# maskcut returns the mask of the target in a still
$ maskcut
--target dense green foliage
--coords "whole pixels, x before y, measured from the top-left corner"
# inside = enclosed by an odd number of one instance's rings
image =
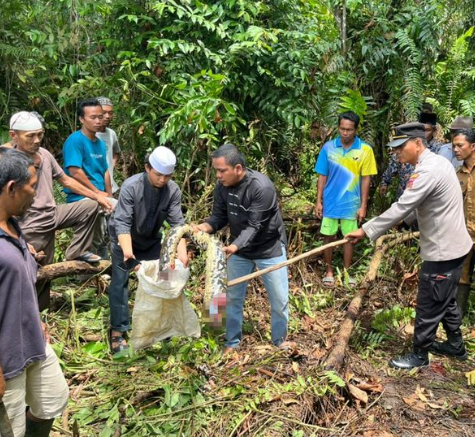
[[[6,141],[9,116],[17,110],[36,110],[46,117],[46,146],[58,153],[66,137],[78,127],[75,110],[78,99],[105,94],[116,103],[115,127],[125,151],[122,169],[126,175],[138,170],[146,150],[161,143],[171,146],[180,158],[177,179],[185,190],[188,219],[201,219],[209,205],[213,179],[209,163],[210,151],[228,139],[243,147],[253,167],[272,173],[280,189],[286,211],[305,210],[314,200],[313,164],[322,142],[334,134],[338,111],[352,109],[363,118],[360,135],[375,146],[379,167],[383,168],[383,146],[394,123],[415,119],[424,100],[433,104],[445,129],[456,115],[475,115],[475,40],[472,36],[475,0],[11,0],[2,2],[0,28],[0,137]],[[221,359],[219,336],[207,329],[199,340],[173,339],[130,357],[110,359],[107,338],[109,316],[103,281],[78,287],[65,278],[54,282],[57,309],[47,315],[53,343],[69,381],[72,401],[56,427],[62,435],[134,436],[138,435],[249,436],[364,435],[363,418],[376,416],[369,410],[383,396],[376,392],[365,409],[339,393],[346,383],[333,372],[325,371],[318,363],[331,346],[337,322],[343,317],[351,292],[342,287],[330,292],[318,288],[313,262],[292,267],[289,333],[299,342],[299,355],[291,358],[268,345],[269,313],[264,311],[268,299],[258,285],[251,291],[244,332],[248,336],[244,359],[238,368]],[[403,289],[402,272],[415,270],[416,249],[396,248],[385,260],[382,275],[391,281],[372,297],[372,306],[356,329],[352,348],[370,358],[375,370],[383,370],[390,354],[400,350],[405,338],[400,334],[412,316],[413,294],[398,295]],[[307,229],[297,220],[289,233],[289,255],[305,251],[315,244],[316,227]],[[188,293],[200,311],[200,274],[204,260],[192,262],[193,282]],[[437,411],[437,422],[452,430],[442,412],[459,410],[462,390],[457,389],[456,403]],[[354,271],[360,278],[367,269],[369,247],[356,257]],[[67,232],[58,233],[57,257],[62,260]],[[377,197],[372,210],[377,211],[388,200]],[[444,387],[455,379],[432,379]],[[469,337],[469,352],[475,351],[473,332]],[[402,386],[398,374],[390,388]],[[397,415],[397,434],[402,417],[390,407]]]
[[[281,0],[269,1],[235,0],[206,1],[192,0],[133,0],[13,0],[3,5],[0,27],[0,117],[4,138],[9,115],[19,109],[37,110],[46,117],[50,145],[58,150],[64,139],[77,125],[74,109],[78,99],[105,93],[117,103],[117,118],[115,125],[124,144],[134,157],[141,158],[148,147],[167,142],[177,151],[184,169],[192,169],[182,176],[191,191],[211,181],[208,163],[209,151],[228,138],[246,148],[251,164],[262,169],[276,169],[292,175],[290,182],[298,185],[310,182],[312,164],[319,145],[334,130],[336,113],[341,109],[353,109],[364,118],[361,134],[374,144],[379,155],[392,123],[415,118],[422,102],[426,99],[433,103],[445,128],[456,114],[472,115],[475,111],[475,69],[472,38],[473,0],[433,0],[422,2],[406,0]],[[134,160],[126,166],[126,173],[136,171]]]

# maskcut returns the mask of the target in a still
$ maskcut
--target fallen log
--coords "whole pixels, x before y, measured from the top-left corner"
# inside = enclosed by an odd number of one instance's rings
[[[72,275],[91,274],[96,274],[104,272],[112,266],[110,261],[103,260],[98,263],[91,264],[91,263],[80,261],[68,261],[47,265],[39,269],[37,275],[37,281],[50,281],[56,278]]]
[[[419,232],[413,233],[406,233],[387,235],[383,236],[376,240],[375,247],[375,252],[371,260],[368,271],[355,296],[351,301],[344,319],[340,326],[340,329],[333,347],[324,363],[326,368],[338,371],[342,364],[345,354],[346,349],[350,339],[354,325],[360,311],[362,301],[377,276],[378,270],[384,255],[388,249],[419,236]],[[393,238],[387,243],[383,243],[390,238]]]

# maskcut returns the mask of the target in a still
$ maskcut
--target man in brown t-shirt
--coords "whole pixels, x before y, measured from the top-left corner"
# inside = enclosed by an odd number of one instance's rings
[[[67,261],[76,259],[92,262],[101,261],[100,257],[89,252],[93,239],[96,221],[99,213],[99,205],[106,210],[111,210],[112,206],[102,194],[94,192],[66,175],[50,152],[40,146],[44,133],[43,127],[36,115],[23,111],[12,116],[10,123],[10,135],[15,148],[23,152],[33,159],[38,175],[37,193],[31,206],[25,214],[20,218],[19,223],[27,241],[38,253],[43,251],[45,255],[40,261],[43,265],[52,263],[54,258],[55,230],[72,227],[74,231],[72,241],[65,254]],[[53,180],[74,192],[85,196],[90,199],[67,204],[56,205],[53,192]],[[39,297],[40,311],[49,306],[49,284],[38,282],[37,287]]]
[[[456,130],[453,136],[452,145],[455,156],[459,161],[463,161],[463,165],[457,169],[457,174],[464,198],[464,212],[467,229],[475,245],[475,132],[471,129]],[[466,314],[475,262],[475,255],[473,247],[467,256],[466,256],[462,270],[462,275],[458,286],[457,297],[457,301],[463,316]]]

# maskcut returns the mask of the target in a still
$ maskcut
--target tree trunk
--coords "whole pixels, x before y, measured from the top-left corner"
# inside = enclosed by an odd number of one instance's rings
[[[67,261],[44,266],[39,269],[37,275],[37,281],[49,281],[53,279],[70,275],[91,274],[98,274],[106,271],[111,267],[111,262],[103,260],[98,263],[93,264],[80,261]]]
[[[345,57],[347,50],[347,11],[346,0],[342,0],[342,4],[341,23],[341,30],[342,52]]]

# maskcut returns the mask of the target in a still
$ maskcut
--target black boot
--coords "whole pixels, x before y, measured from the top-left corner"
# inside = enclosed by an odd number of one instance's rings
[[[470,292],[470,285],[460,284],[457,291],[456,298],[457,303],[461,311],[462,317],[462,319],[465,315],[467,311],[468,303]]]
[[[467,353],[464,344],[460,328],[454,332],[447,332],[447,341],[443,342],[434,342],[430,348],[430,351],[435,354],[453,357],[459,360],[467,360]]]
[[[49,437],[50,432],[54,422],[54,419],[44,420],[40,422],[36,422],[31,420],[27,414],[26,419],[26,424],[25,437]]]
[[[428,351],[414,347],[414,352],[390,360],[389,365],[394,368],[405,369],[409,370],[413,368],[426,366],[429,365]]]

